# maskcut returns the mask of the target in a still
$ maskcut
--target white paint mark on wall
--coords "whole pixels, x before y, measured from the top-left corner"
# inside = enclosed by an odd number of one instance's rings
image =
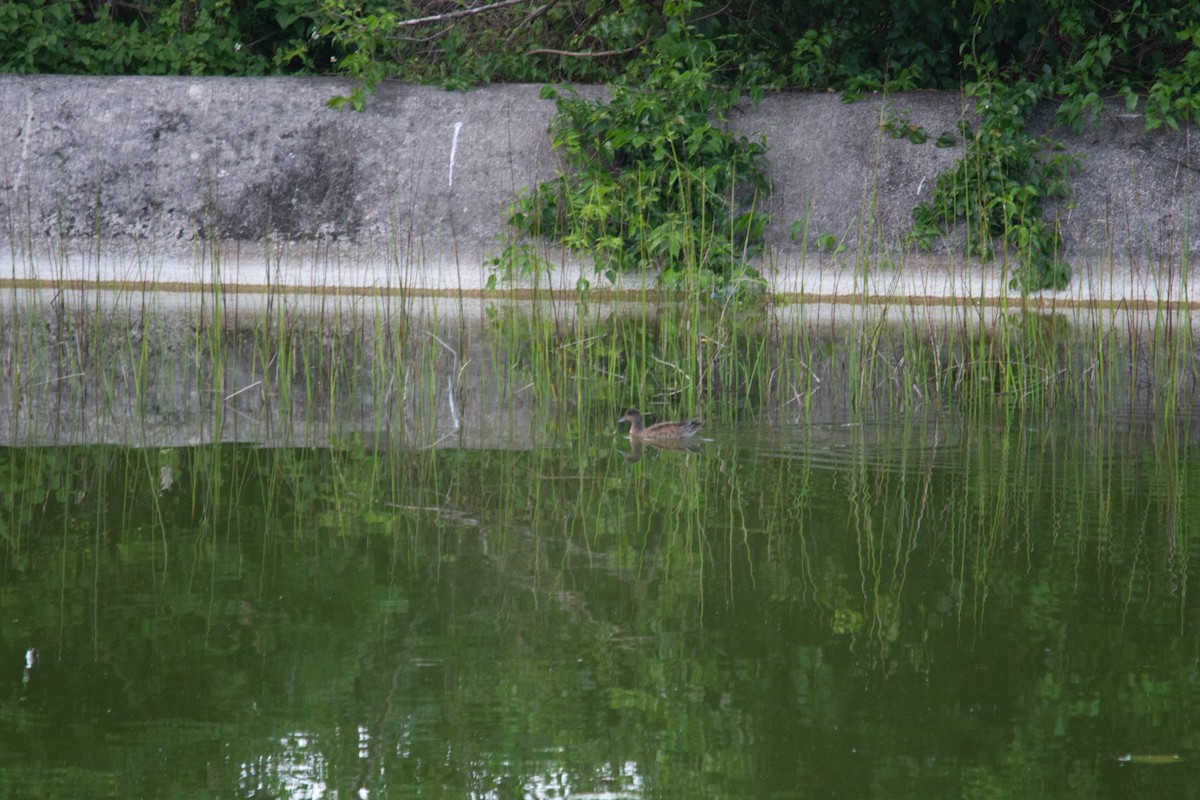
[[[463,123],[457,121],[454,125],[449,163],[449,173],[448,178],[449,182],[449,186],[453,186],[453,175],[456,152],[458,139]]]

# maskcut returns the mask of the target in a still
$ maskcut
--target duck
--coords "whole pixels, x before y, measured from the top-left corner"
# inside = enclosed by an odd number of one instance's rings
[[[698,432],[704,423],[700,418],[674,422],[659,422],[649,426],[645,426],[642,413],[637,408],[629,408],[617,423],[630,422],[629,437],[633,440],[670,440],[690,438]]]

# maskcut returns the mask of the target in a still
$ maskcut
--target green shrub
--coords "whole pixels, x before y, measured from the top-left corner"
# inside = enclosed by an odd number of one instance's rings
[[[974,98],[979,121],[975,127],[965,121],[960,132],[965,141],[965,153],[952,168],[938,176],[931,199],[914,208],[911,238],[926,248],[957,224],[966,226],[968,252],[987,260],[992,257],[997,239],[1007,246],[1017,262],[1010,285],[1025,292],[1065,288],[1070,278],[1070,268],[1061,258],[1062,243],[1057,224],[1044,219],[1044,201],[1069,195],[1068,176],[1076,161],[1056,150],[1058,145],[1047,137],[1032,138],[1026,131],[1026,122],[1041,94],[1036,85],[1020,78],[1009,83],[990,80],[968,83],[965,94]]]
[[[623,0],[619,2],[554,2],[546,4],[520,4],[498,7],[493,3],[447,9],[445,5],[411,0],[383,4],[370,0],[322,0],[320,35],[343,55],[337,69],[361,82],[348,96],[335,99],[333,106],[347,103],[361,111],[367,95],[379,81],[390,78],[436,84],[448,89],[463,89],[492,82],[606,82],[620,76],[625,60],[653,35],[658,20],[644,0]]]
[[[187,75],[259,75],[286,70],[291,72],[316,70],[315,54],[320,50],[309,45],[315,27],[311,3],[300,0],[276,0],[255,4],[236,3],[231,0],[171,0],[134,5],[83,2],[79,0],[33,0],[0,4],[0,71],[25,73]]]
[[[562,152],[567,172],[522,197],[515,206],[510,222],[522,233],[551,237],[572,248],[595,255],[597,269],[613,280],[618,271],[642,268],[662,270],[668,283],[698,278],[704,283],[723,283],[734,277],[756,276],[745,261],[760,252],[767,215],[758,209],[771,190],[765,174],[765,144],[732,135],[725,126],[725,113],[741,98],[740,88],[719,82],[720,54],[712,41],[698,36],[686,24],[673,22],[612,89],[607,99],[582,97],[570,90],[544,89],[543,96],[556,98],[558,112],[551,125],[552,144]]]

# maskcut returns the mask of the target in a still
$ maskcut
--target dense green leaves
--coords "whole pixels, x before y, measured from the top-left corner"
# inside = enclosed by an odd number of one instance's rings
[[[319,43],[309,41],[315,21],[313,4],[302,0],[271,0],[255,4],[236,3],[231,0],[168,0],[140,5],[97,2],[93,0],[32,0],[28,2],[0,4],[0,72],[98,74],[259,75],[283,71],[310,71],[316,66],[314,59],[321,50]]]
[[[1164,125],[1176,129],[1181,122],[1200,122],[1200,8],[1196,4],[1138,0],[1130,4],[1092,12],[1088,17],[1080,13],[1065,14],[1063,28],[1078,39],[1076,46],[1051,71],[1054,96],[1059,99],[1058,120],[1079,130],[1089,117],[1101,113],[1104,98],[1120,97],[1129,111],[1137,108],[1142,97],[1147,129]]]
[[[479,3],[458,5],[407,0],[385,4],[363,0],[320,0],[320,35],[343,56],[337,69],[360,80],[367,91],[382,79],[397,78],[438,84],[453,90],[491,82],[534,82],[549,81],[604,82],[616,77],[631,54],[660,31],[658,18],[643,0],[623,0],[619,3],[586,1],[548,3]],[[366,97],[361,89],[348,98],[359,108]]]
[[[740,92],[717,81],[720,55],[713,43],[684,26],[673,25],[612,89],[608,99],[583,97],[570,90],[549,89],[543,94],[557,99],[558,112],[551,126],[552,139],[571,169],[518,200],[511,220],[520,232],[554,237],[572,248],[595,254],[598,269],[612,278],[620,270],[649,267],[665,270],[668,280],[715,279],[719,282],[752,275],[744,260],[760,251],[766,215],[756,207],[771,191],[765,175],[764,144],[733,135],[725,128],[723,114],[740,98]]]
[[[965,155],[938,177],[932,199],[914,208],[911,238],[926,248],[958,223],[965,224],[967,249],[976,256],[991,259],[997,239],[1017,257],[1012,279],[1013,287],[1028,291],[1066,288],[1071,269],[1061,260],[1062,241],[1056,224],[1043,218],[1044,201],[1069,194],[1068,177],[1075,160],[1054,150],[1054,143],[1046,137],[1034,139],[1025,131],[1025,122],[1040,96],[1035,85],[1022,80],[1010,86],[1001,82],[981,81],[967,85],[967,93],[975,98],[980,117],[977,127],[964,122],[960,132],[965,142]]]
[[[80,0],[31,0],[0,5],[0,70],[20,72],[184,74],[255,74],[336,69],[371,83],[385,77],[438,82],[456,87],[491,81],[605,82],[656,61],[645,57],[659,38],[684,28],[727,58],[712,66],[726,84],[753,91],[786,86],[836,89],[850,93],[873,89],[957,88],[970,81],[1035,82],[1043,96],[1061,102],[1060,120],[1078,126],[1110,96],[1144,108],[1150,128],[1200,119],[1200,5],[1166,0],[1103,4],[1071,0],[1025,3],[996,0],[872,0],[849,4],[836,0],[785,0],[770,4],[741,0],[676,0],[664,3],[651,0],[445,3],[415,0],[381,3],[370,0],[151,0],[138,4]],[[983,74],[973,64],[990,65]]]

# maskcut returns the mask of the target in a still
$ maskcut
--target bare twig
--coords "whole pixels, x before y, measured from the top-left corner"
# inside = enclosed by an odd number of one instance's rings
[[[727,2],[720,8],[689,21],[689,24],[695,24],[724,13],[729,9],[731,3]]]
[[[424,17],[406,20],[396,23],[396,27],[406,27],[441,22],[473,15],[505,7],[528,2],[528,0],[500,0],[496,2],[481,6]]]
[[[543,15],[559,2],[559,0],[550,0],[538,8],[532,11],[520,22],[516,25],[505,40],[505,45],[510,45],[518,30],[539,17]]]
[[[438,30],[427,36],[410,36],[392,35],[387,38],[392,41],[405,42],[420,44],[424,44],[435,40],[444,36],[455,29],[456,25],[452,24]]]
[[[648,39],[648,37],[637,44],[631,47],[619,50],[591,51],[566,51],[546,48],[527,51],[526,55],[536,55],[541,54],[583,58],[600,58],[624,55],[634,52],[641,48]]]

